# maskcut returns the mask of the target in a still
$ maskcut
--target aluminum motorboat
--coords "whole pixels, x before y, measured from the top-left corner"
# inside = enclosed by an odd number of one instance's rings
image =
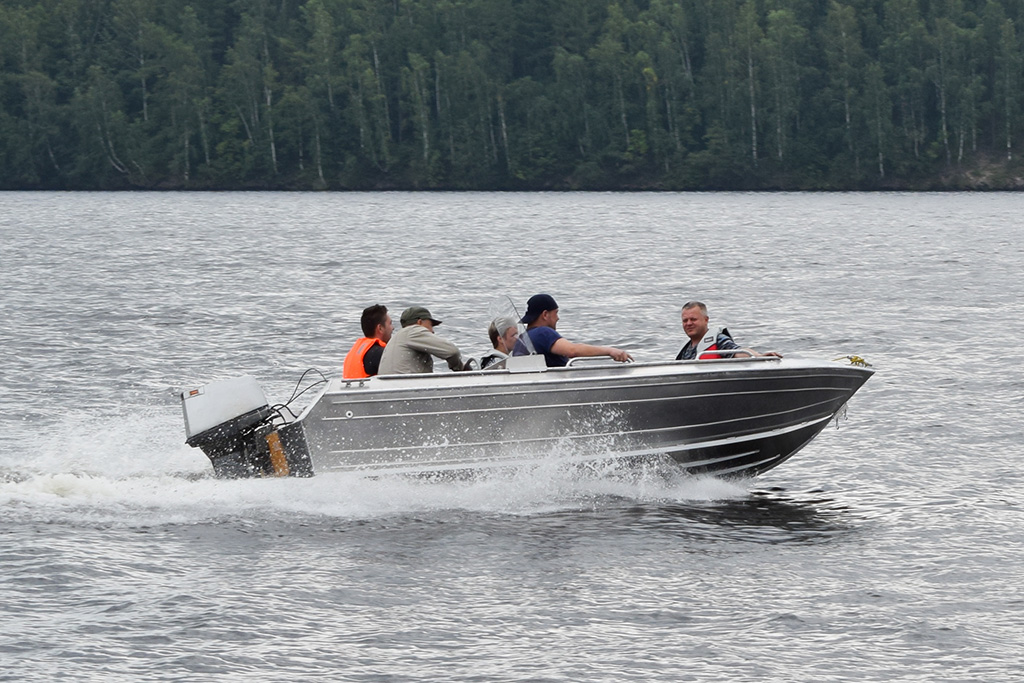
[[[749,477],[776,467],[811,442],[874,372],[863,363],[757,357],[617,364],[608,359],[575,359],[565,368],[546,368],[541,355],[510,358],[505,369],[449,373],[378,376],[365,379],[325,378],[315,397],[296,415],[288,405],[271,406],[254,378],[246,376],[215,382],[181,393],[188,444],[204,449],[218,477],[290,475],[306,476],[329,471],[424,473],[524,465],[556,458],[574,461],[632,458],[669,458],[690,473]]]

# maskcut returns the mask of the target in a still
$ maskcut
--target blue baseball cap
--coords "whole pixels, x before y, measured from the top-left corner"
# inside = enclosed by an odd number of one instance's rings
[[[553,297],[547,294],[536,294],[528,300],[526,314],[521,318],[520,322],[527,324],[534,322],[540,315],[547,311],[558,309],[558,305]]]

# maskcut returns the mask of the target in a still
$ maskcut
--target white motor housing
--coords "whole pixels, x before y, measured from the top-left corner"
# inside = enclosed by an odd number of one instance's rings
[[[183,391],[181,395],[186,432],[186,436],[189,440],[217,426],[253,412],[262,412],[268,405],[265,395],[253,376],[242,376],[235,378],[213,382],[196,389]]]
[[[299,421],[284,423],[278,411],[270,408],[263,392],[253,377],[243,376],[212,383],[181,393],[187,444],[202,449],[211,461],[216,476],[228,478],[260,476],[312,476],[313,472],[302,425]]]

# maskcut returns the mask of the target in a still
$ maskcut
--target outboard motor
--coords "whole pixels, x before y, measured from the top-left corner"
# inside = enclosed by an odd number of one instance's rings
[[[210,459],[216,476],[224,478],[239,478],[259,476],[312,476],[313,472],[301,424],[297,422],[284,423],[279,413],[269,406],[262,390],[252,376],[244,376],[216,382],[182,392],[181,397],[188,446],[199,447]],[[275,424],[275,418],[283,423]]]

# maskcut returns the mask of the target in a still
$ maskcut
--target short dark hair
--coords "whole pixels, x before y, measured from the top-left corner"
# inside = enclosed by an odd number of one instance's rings
[[[373,337],[376,332],[377,326],[386,324],[387,314],[387,309],[384,305],[376,304],[363,309],[361,320],[361,328],[365,337]]]
[[[489,325],[488,329],[488,333],[492,346],[496,348],[499,336],[497,328],[493,320]]]
[[[705,304],[699,301],[689,301],[682,306],[682,310],[685,310],[693,308],[699,308],[703,316],[708,316],[707,308]]]

